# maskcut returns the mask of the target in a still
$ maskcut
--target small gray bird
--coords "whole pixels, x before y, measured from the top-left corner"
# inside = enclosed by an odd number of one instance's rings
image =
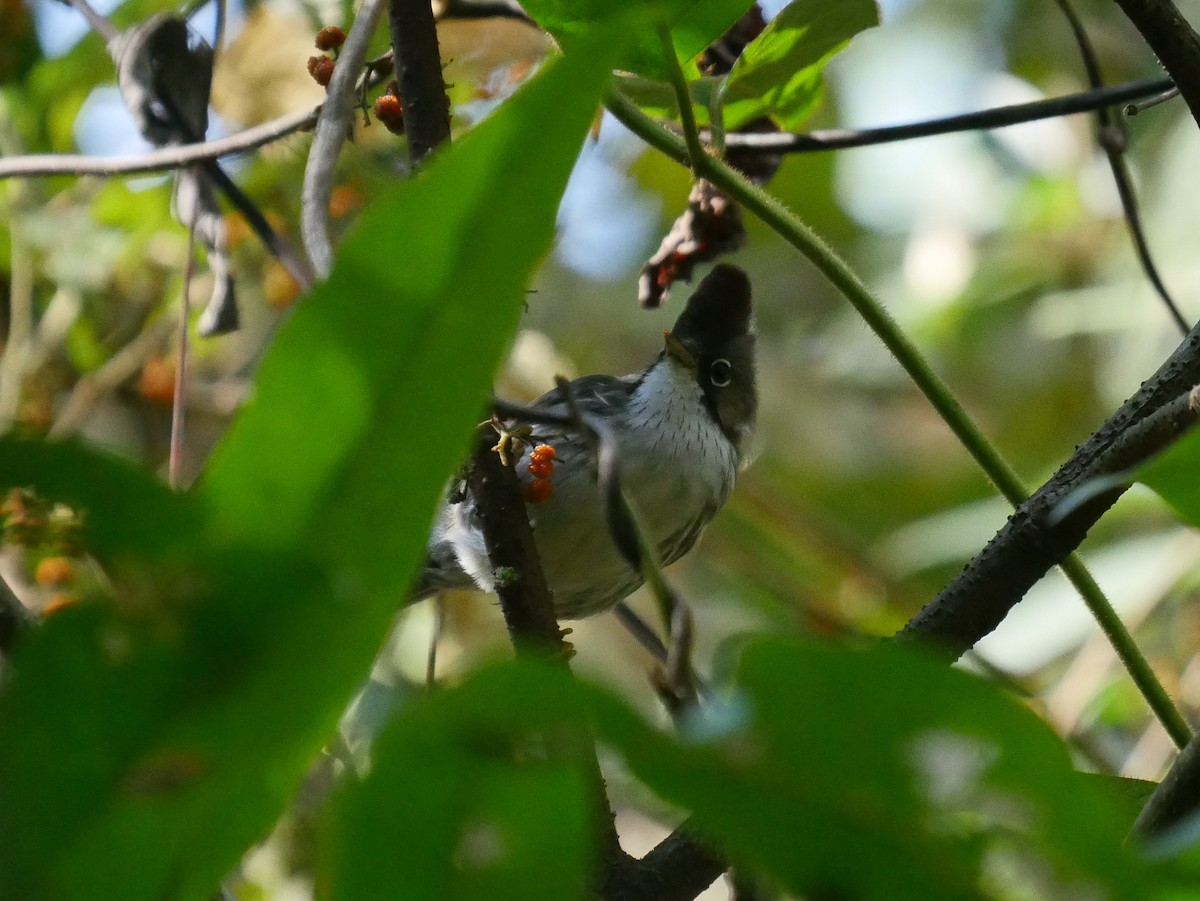
[[[644,371],[626,376],[588,375],[570,382],[571,395],[584,414],[602,420],[616,439],[619,472],[625,495],[664,565],[687,553],[730,494],[738,471],[744,466],[756,415],[755,351],[749,279],[739,268],[719,264],[702,282],[665,338],[665,348]],[[537,445],[551,445],[555,453],[549,498],[527,505],[545,576],[560,618],[579,618],[607,611],[639,587],[644,580],[619,553],[608,531],[591,448],[583,435],[566,427],[507,422],[510,432],[527,425],[531,432],[516,470],[524,485],[532,484],[531,459]],[[460,485],[438,514],[428,549],[428,560],[413,597],[422,597],[444,588],[494,589],[494,578],[471,495]],[[569,412],[564,395],[556,388],[530,405],[539,410]]]

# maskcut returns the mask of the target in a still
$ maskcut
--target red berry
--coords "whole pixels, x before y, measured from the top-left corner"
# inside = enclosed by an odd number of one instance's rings
[[[546,444],[540,444],[535,447],[531,453],[531,458],[542,460],[552,460],[556,459],[556,451],[553,446]]]
[[[395,134],[404,134],[404,120],[402,103],[399,97],[390,93],[385,93],[374,101],[373,108],[376,118],[390,131]]]
[[[554,468],[553,461],[546,459],[541,459],[534,457],[530,460],[528,468],[531,475],[536,479],[547,479],[552,475]]]
[[[534,479],[536,480],[523,486],[522,491],[522,496],[526,503],[533,504],[539,504],[544,503],[552,497],[553,493],[553,485],[549,480],[543,479]]]
[[[314,56],[309,58],[307,66],[310,74],[317,83],[322,86],[327,86],[334,72],[335,64],[333,60],[326,56]]]
[[[341,47],[346,39],[346,34],[342,28],[335,26],[326,26],[321,29],[316,36],[315,43],[317,49],[324,51],[330,51]]]

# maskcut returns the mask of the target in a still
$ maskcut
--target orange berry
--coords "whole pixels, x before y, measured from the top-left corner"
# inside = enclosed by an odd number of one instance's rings
[[[315,45],[319,50],[326,51],[334,50],[341,47],[346,39],[346,34],[342,28],[335,26],[327,26],[320,29],[315,40]]]
[[[546,480],[552,475],[554,468],[554,464],[551,460],[534,457],[532,457],[528,465],[528,469],[531,475],[536,479]]]
[[[262,281],[264,298],[268,305],[277,310],[287,309],[299,295],[301,290],[299,285],[283,265],[273,258],[264,263]]]
[[[556,451],[553,446],[546,444],[538,444],[530,454],[537,459],[552,460],[556,459]]]
[[[532,482],[527,484],[522,487],[522,496],[526,503],[533,504],[539,504],[547,502],[553,495],[553,485],[549,480],[543,479],[536,479]]]
[[[35,577],[38,584],[47,587],[59,586],[72,580],[74,576],[74,568],[71,560],[62,556],[48,556],[40,560],[36,568]]]
[[[391,132],[395,134],[404,134],[404,126],[403,107],[400,98],[393,94],[387,93],[377,98],[372,105],[376,118]]]
[[[138,391],[147,400],[153,403],[168,406],[173,404],[174,396],[175,366],[173,361],[162,356],[155,356],[147,360],[142,369],[138,384]]]
[[[231,251],[253,236],[253,232],[242,213],[232,212],[224,215],[224,221],[227,246]]]
[[[314,56],[309,58],[307,65],[308,70],[310,74],[317,83],[322,86],[327,86],[333,74],[335,68],[335,64],[333,60],[326,56]]]
[[[331,193],[329,204],[329,213],[332,218],[341,218],[363,205],[364,199],[362,190],[356,186],[346,184],[336,187]]]
[[[68,593],[61,593],[53,596],[42,609],[42,613],[43,617],[47,617],[77,603],[78,599],[76,596]]]

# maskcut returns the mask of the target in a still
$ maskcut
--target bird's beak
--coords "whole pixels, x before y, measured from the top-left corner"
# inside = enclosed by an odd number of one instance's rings
[[[698,369],[698,365],[695,359],[689,350],[669,331],[664,331],[664,340],[666,353],[684,365],[685,367],[694,372]]]

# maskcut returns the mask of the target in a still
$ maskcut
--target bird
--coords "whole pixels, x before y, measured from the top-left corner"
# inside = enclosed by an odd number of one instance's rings
[[[664,332],[664,347],[643,371],[623,376],[586,375],[567,383],[570,401],[558,387],[530,404],[532,410],[552,414],[570,414],[571,402],[585,418],[602,423],[615,442],[618,471],[624,495],[664,566],[685,556],[729,497],[739,472],[749,461],[757,412],[755,335],[749,277],[738,267],[719,263],[702,281],[669,331]],[[612,609],[642,584],[643,577],[620,553],[609,531],[600,493],[592,441],[575,426],[505,420],[504,433],[521,436],[522,456],[516,463],[541,564],[559,619],[580,619]],[[494,591],[495,583],[474,501],[464,482],[453,485],[434,520],[425,562],[411,596],[413,601],[450,588]]]

